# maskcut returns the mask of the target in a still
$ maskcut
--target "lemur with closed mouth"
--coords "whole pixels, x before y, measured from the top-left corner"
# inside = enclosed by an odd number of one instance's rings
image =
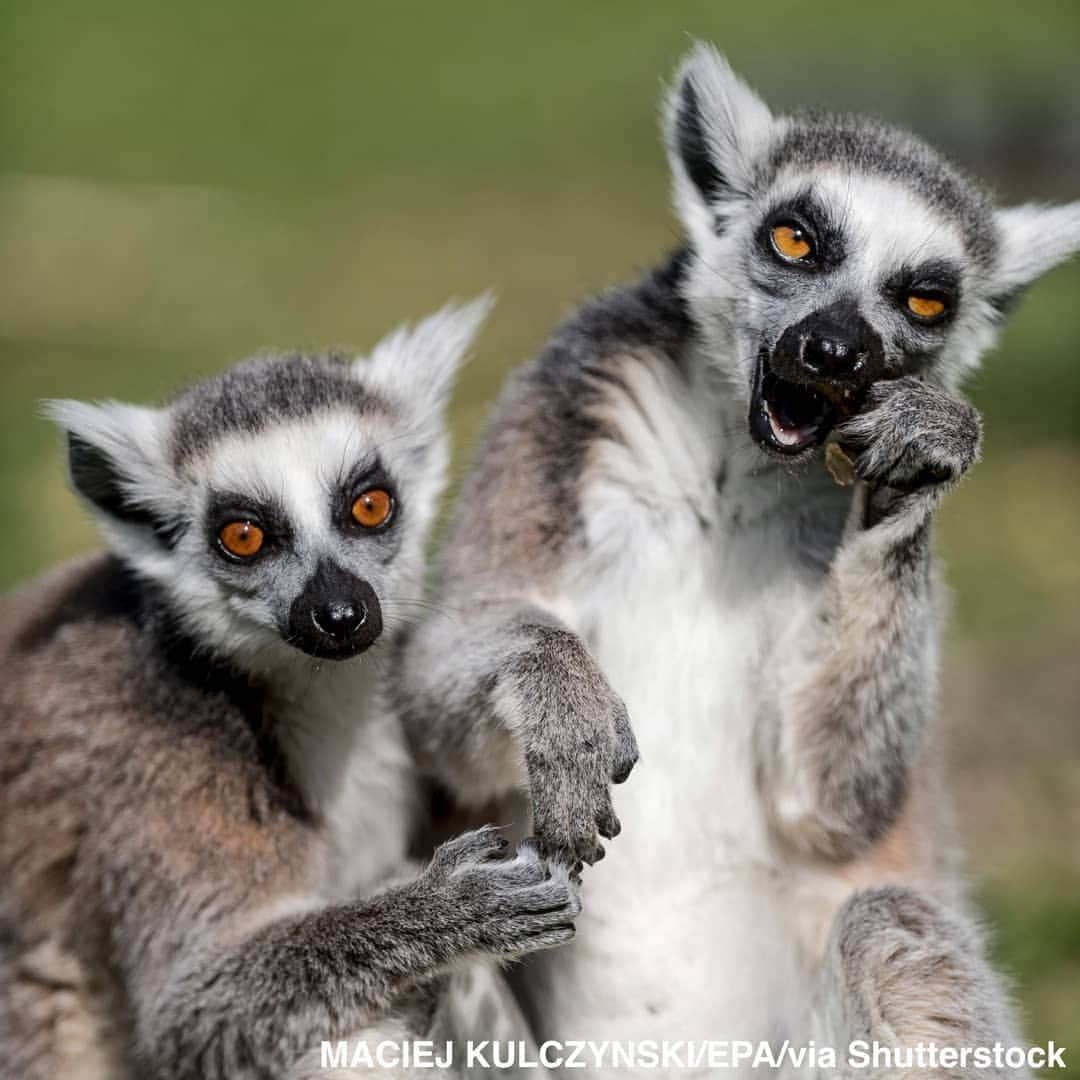
[[[71,481],[106,535],[108,552],[60,569],[4,600],[0,622],[0,1077],[27,1080],[85,1077],[276,1078],[317,1072],[319,1042],[379,1031],[424,1032],[435,1002],[432,979],[474,957],[511,958],[570,940],[579,901],[566,873],[529,846],[504,859],[505,840],[488,828],[448,841],[419,875],[404,873],[415,788],[403,736],[387,708],[379,652],[415,615],[428,532],[448,463],[443,411],[454,373],[487,309],[479,303],[445,310],[388,338],[365,360],[297,356],[256,358],[198,385],[162,409],[55,401],[48,410],[66,434]]]
[[[610,759],[625,702],[643,758],[618,805],[625,830],[607,862],[585,882],[585,910],[574,947],[529,961],[517,981],[538,1039],[812,1039],[842,1048],[853,1038],[963,1045],[1015,1038],[1014,1022],[963,901],[928,734],[935,693],[940,592],[931,551],[931,528],[940,499],[979,457],[980,417],[956,390],[994,339],[1012,302],[1031,281],[1080,247],[1080,205],[996,209],[981,188],[916,137],[869,119],[815,114],[778,117],[704,44],[686,58],[667,101],[665,130],[684,247],[641,281],[588,301],[506,388],[457,505],[436,597],[456,618],[427,620],[409,641],[399,691],[408,728],[430,771],[465,804],[524,786],[557,846],[597,855],[594,821],[616,831],[597,765],[592,786],[580,784],[580,764]],[[839,487],[822,461],[834,440],[858,482]]]

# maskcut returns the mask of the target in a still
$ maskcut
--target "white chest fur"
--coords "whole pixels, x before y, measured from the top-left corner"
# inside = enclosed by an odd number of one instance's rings
[[[325,664],[292,685],[288,695],[275,698],[270,705],[295,774],[310,803],[317,808],[325,821],[327,858],[319,893],[322,899],[330,901],[354,898],[403,870],[415,796],[414,775],[402,732],[383,699],[374,665],[364,659],[337,665]]]
[[[558,613],[586,639],[612,684],[628,705],[642,757],[628,784],[615,792],[623,832],[585,882],[585,910],[574,947],[539,958],[525,985],[544,1038],[680,1039],[783,1037],[803,1024],[811,979],[792,908],[816,883],[779,856],[772,844],[755,784],[754,745],[761,680],[768,678],[768,654],[785,628],[807,612],[821,579],[802,543],[810,515],[790,510],[792,478],[772,468],[739,471],[738,450],[725,459],[713,419],[659,368],[643,364],[633,375],[634,404],[612,403],[621,439],[597,445],[586,476],[582,504],[590,555],[561,591]]]

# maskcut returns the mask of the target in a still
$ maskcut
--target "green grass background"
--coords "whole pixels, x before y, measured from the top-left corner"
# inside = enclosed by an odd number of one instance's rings
[[[1080,3],[988,0],[931,7],[767,0],[745,3],[640,0],[540,3],[224,2],[5,0],[0,4],[0,505],[4,530],[0,584],[12,584],[97,541],[64,487],[55,438],[35,412],[46,396],[158,399],[195,377],[265,346],[369,345],[397,321],[495,285],[501,301],[456,397],[452,420],[462,463],[505,372],[537,349],[553,325],[582,295],[635,273],[676,241],[655,123],[660,86],[693,35],[714,39],[778,107],[817,103],[879,113],[924,132],[993,182],[1004,198],[1080,198]],[[1073,1044],[1080,1063],[1080,375],[1080,265],[1058,269],[1033,290],[970,389],[987,422],[986,459],[948,505],[940,539],[955,597],[943,675],[943,743],[973,881],[1002,965],[1014,975],[1031,1037]]]

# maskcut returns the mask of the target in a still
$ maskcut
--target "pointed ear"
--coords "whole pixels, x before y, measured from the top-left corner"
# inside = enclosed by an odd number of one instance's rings
[[[376,346],[370,358],[357,361],[356,371],[376,389],[381,389],[392,399],[406,402],[423,414],[438,415],[442,413],[449,399],[457,372],[494,302],[491,294],[487,293],[466,304],[450,303],[414,326],[404,325],[395,330]]]
[[[750,190],[754,168],[775,133],[776,123],[768,107],[733,71],[724,57],[713,46],[698,42],[681,64],[665,104],[665,138],[675,186],[675,202],[682,217],[701,217],[704,210],[725,199],[746,194]]]
[[[1000,210],[996,214],[1001,246],[998,271],[995,283],[995,304],[1004,310],[1035,280],[1046,271],[1080,251],[1080,201],[1061,206],[1046,206],[1035,204],[1025,204]]]
[[[175,525],[176,498],[174,478],[167,459],[166,413],[160,411],[113,402],[91,404],[68,400],[46,401],[42,411],[66,434],[69,478],[74,491],[88,503],[101,524],[137,527],[167,541]]]

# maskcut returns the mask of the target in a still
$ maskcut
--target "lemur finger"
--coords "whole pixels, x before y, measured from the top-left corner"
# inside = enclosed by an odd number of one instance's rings
[[[599,841],[595,841],[589,846],[588,850],[581,852],[581,859],[589,865],[593,865],[603,860],[606,856],[606,850]]]
[[[518,921],[521,926],[539,928],[572,922],[580,914],[582,907],[579,890],[569,880],[564,870],[559,867],[544,885],[521,891],[513,898],[517,909],[511,918]]]
[[[581,827],[575,830],[571,838],[561,842],[550,840],[545,844],[544,853],[565,867],[580,861],[592,865],[604,858],[605,852],[598,839],[595,814],[591,814],[587,824],[583,821]]]
[[[523,857],[531,855],[544,876],[550,875],[551,869],[554,865],[564,865],[568,862],[565,856],[571,845],[569,839],[559,838],[546,838],[538,834],[526,838],[519,847],[519,852]]]
[[[600,836],[606,839],[613,839],[621,833],[621,824],[609,801],[601,810],[597,818],[597,828]]]
[[[593,864],[604,857],[603,849],[597,840],[595,830],[587,835],[583,833],[572,839],[566,831],[552,832],[537,838],[540,853],[543,858],[567,868],[582,863]]]
[[[896,458],[902,449],[891,439],[881,437],[880,410],[873,410],[852,418],[838,429],[841,447],[852,453],[854,469],[859,479],[868,482],[878,481],[891,474]]]
[[[519,940],[565,928],[573,929],[573,915],[567,910],[558,910],[550,912],[522,915],[506,920],[499,929],[509,940]]]
[[[562,925],[534,934],[528,935],[521,941],[517,951],[524,952],[540,951],[546,949],[558,947],[572,942],[577,934],[573,925]]]
[[[558,943],[572,937],[574,919],[581,913],[581,902],[577,887],[572,884],[564,867],[547,865],[545,869],[550,876],[541,884],[492,897],[494,905],[487,915],[480,915],[476,925],[480,942],[488,948],[502,952],[527,951],[545,946],[536,942],[552,934],[560,935]]]
[[[535,862],[522,864],[516,860],[508,860],[495,867],[481,866],[466,869],[454,875],[455,894],[465,903],[474,906],[477,910],[492,909],[515,909],[517,895],[524,889],[540,886],[544,881],[547,872],[543,865]]]
[[[554,912],[575,917],[581,911],[581,904],[575,887],[571,885],[567,877],[559,879],[550,879],[540,886],[517,890],[507,897],[508,903],[512,904],[516,914],[523,916],[528,915],[542,915]]]
[[[575,935],[575,929],[571,920],[561,912],[543,916],[526,916],[496,921],[481,931],[477,944],[482,950],[506,957],[513,957],[571,942]]]
[[[841,447],[859,454],[872,444],[878,426],[877,421],[880,414],[878,408],[872,408],[855,415],[836,427],[836,434]]]
[[[514,856],[499,863],[487,872],[502,885],[513,887],[535,885],[545,880],[549,873],[548,867],[534,847],[522,844]]]
[[[639,753],[635,737],[632,730],[626,708],[621,704],[616,713],[614,728],[614,742],[611,769],[611,778],[613,783],[620,784],[626,781],[638,760]]]
[[[436,849],[431,861],[431,867],[436,870],[452,871],[466,864],[496,858],[510,845],[508,840],[498,832],[494,826],[487,825],[446,841]]]

